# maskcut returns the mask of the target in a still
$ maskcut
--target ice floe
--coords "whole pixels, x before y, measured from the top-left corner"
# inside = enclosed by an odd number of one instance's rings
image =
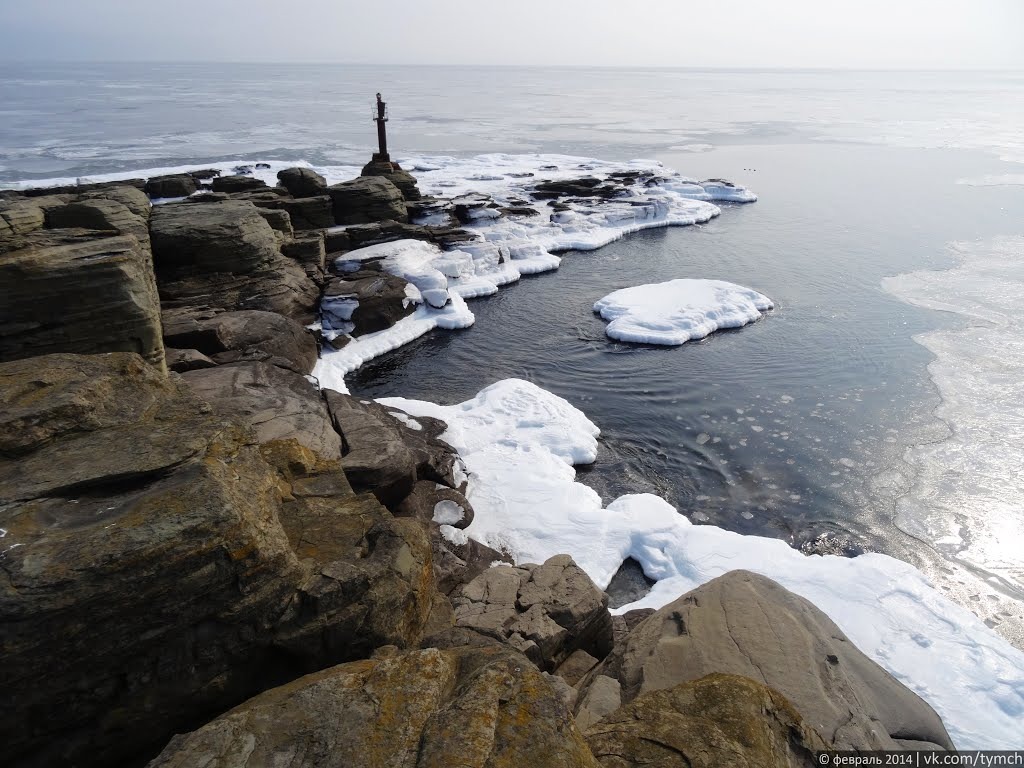
[[[615,291],[594,303],[594,311],[610,322],[605,331],[610,338],[628,342],[667,345],[681,345],[691,340],[702,338],[720,329],[736,328],[758,320],[762,313],[774,307],[769,298],[753,290],[726,281],[695,279],[678,279],[661,283],[636,286]]]
[[[473,522],[464,531],[444,526],[444,536],[455,542],[467,536],[512,554],[517,562],[542,562],[554,554],[569,553],[600,587],[606,586],[625,558],[633,557],[656,583],[648,596],[617,611],[663,606],[688,590],[739,567],[761,573],[806,598],[825,611],[862,650],[937,709],[959,749],[1024,748],[1024,655],[966,610],[944,598],[913,566],[877,553],[851,558],[801,554],[780,540],[740,535],[713,526],[694,525],[663,499],[649,494],[625,495],[605,506],[597,492],[575,481],[573,464],[594,461],[598,428],[570,403],[523,380],[505,380],[492,385],[467,402],[450,406],[392,397],[380,401],[416,416],[441,418],[450,425],[442,437],[458,449],[471,476],[467,495],[476,513]]]

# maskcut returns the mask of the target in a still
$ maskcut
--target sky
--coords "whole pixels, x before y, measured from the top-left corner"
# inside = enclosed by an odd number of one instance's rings
[[[1024,69],[1024,0],[643,0],[288,0],[0,0],[0,61],[212,61],[343,62],[391,64],[524,65],[781,68],[797,67],[947,69]]]

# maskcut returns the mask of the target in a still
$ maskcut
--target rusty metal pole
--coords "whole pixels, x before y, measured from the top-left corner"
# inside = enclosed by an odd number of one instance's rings
[[[390,160],[387,147],[386,126],[385,125],[388,119],[386,112],[386,104],[382,100],[381,94],[377,92],[376,97],[377,116],[373,119],[377,123],[377,127],[379,146],[379,160],[388,161]]]

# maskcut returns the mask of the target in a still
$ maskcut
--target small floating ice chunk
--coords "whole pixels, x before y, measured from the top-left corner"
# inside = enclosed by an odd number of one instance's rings
[[[769,298],[753,290],[726,281],[693,279],[679,279],[663,283],[642,285],[615,291],[595,303],[593,310],[610,322],[605,331],[610,338],[627,342],[667,345],[681,345],[693,339],[700,339],[720,329],[739,327],[759,319],[762,312],[772,309],[773,303]]]

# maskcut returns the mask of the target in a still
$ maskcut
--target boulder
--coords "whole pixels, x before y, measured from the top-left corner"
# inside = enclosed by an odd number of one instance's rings
[[[404,223],[408,222],[408,212],[401,191],[387,179],[380,177],[362,177],[328,187],[328,191],[332,200],[334,217],[337,224],[341,225],[367,223],[388,220]]]
[[[327,194],[327,186],[325,178],[311,169],[298,167],[281,170],[277,175],[280,185],[286,189],[294,198],[300,198],[321,196]]]
[[[360,273],[351,277],[331,279],[325,289],[321,302],[321,311],[324,321],[324,327],[336,330],[345,330],[351,324],[347,332],[357,336],[390,328],[397,322],[415,311],[416,305],[406,287],[410,284],[401,277],[380,273]]]
[[[134,354],[54,355],[0,365],[0,526],[4,531],[4,578],[0,584],[0,688],[0,730],[6,765],[30,767],[139,765],[157,754],[173,733],[191,730],[256,694],[313,671],[370,655],[377,646],[416,647],[435,601],[429,543],[423,524],[393,518],[371,495],[353,493],[337,461],[329,461],[290,437],[260,444],[250,428],[205,405],[179,377],[164,377]]]
[[[462,462],[453,448],[436,437],[445,427],[439,428],[428,419],[417,420],[420,430],[414,429],[391,414],[398,413],[408,420],[407,416],[396,409],[388,409],[377,403],[361,400],[329,390],[324,390],[332,420],[343,441],[343,467],[354,489],[372,491],[382,503],[393,511],[397,511],[420,479],[464,491],[466,481]]]
[[[169,347],[198,350],[218,364],[248,361],[265,362],[303,374],[311,372],[319,355],[314,338],[302,325],[279,314],[261,311],[249,311],[196,313],[168,310],[163,313],[164,342]]]
[[[219,192],[231,193],[265,189],[267,186],[265,182],[259,179],[246,175],[233,175],[231,176],[222,176],[213,178],[212,183],[212,191]]]
[[[606,768],[638,768],[652,766],[663,768],[808,768],[820,765],[815,754],[829,749],[821,736],[805,723],[785,697],[761,683],[740,676],[715,674],[673,688],[645,693],[585,731],[586,740],[598,762]]]
[[[308,676],[258,696],[193,733],[175,738],[148,768],[192,768],[201,764],[221,768],[254,768],[258,766],[307,766],[319,768],[348,768],[353,765],[412,768],[512,768],[520,766],[557,766],[561,768],[598,768],[555,687],[521,656],[502,648],[459,648],[448,650],[430,649],[346,664]]]
[[[165,365],[160,323],[160,304],[148,250],[131,235],[109,236],[78,230],[37,231],[11,243],[13,250],[0,254],[0,306],[4,307],[0,327],[0,362],[59,352],[84,354],[116,351],[137,352],[162,372]]]
[[[282,244],[282,253],[300,264],[305,271],[308,277],[316,282],[322,282],[325,277],[326,254],[323,233],[318,231],[304,233]]]
[[[362,168],[361,177],[380,177],[386,179],[399,189],[406,201],[419,201],[422,196],[418,188],[416,180],[412,175],[405,171],[396,163],[384,160],[374,159]]]
[[[149,219],[152,207],[148,196],[141,190],[135,187],[127,185],[120,185],[87,191],[78,196],[78,201],[103,200],[111,200],[121,203],[133,213],[145,221]]]
[[[826,615],[809,602],[762,576],[744,571],[732,571],[690,592],[641,621],[617,649],[582,682],[580,714],[586,706],[586,688],[600,675],[619,681],[623,704],[644,693],[668,688],[715,673],[740,675],[758,681],[786,696],[807,723],[837,750],[900,750],[913,741],[928,749],[952,749],[952,744],[938,715],[921,699],[857,649]]]
[[[45,211],[36,202],[24,199],[14,199],[0,202],[0,235],[4,236],[21,235],[27,234],[42,228],[45,224]]]
[[[414,239],[437,243],[441,247],[472,241],[478,237],[474,234],[462,229],[447,227],[432,227],[389,221],[349,226],[345,231],[348,242],[346,247],[331,250],[352,250],[382,243],[405,239]]]
[[[290,238],[294,236],[294,229],[292,225],[291,219],[287,211],[265,208],[257,206],[257,211],[268,223],[275,231],[280,233],[286,238]]]
[[[145,179],[137,178],[105,182],[90,183],[40,188],[35,188],[22,190],[21,194],[29,198],[42,197],[47,197],[55,195],[70,195],[74,196],[97,190],[106,190],[116,187],[131,186],[143,191],[146,183]]]
[[[145,192],[149,197],[154,199],[186,197],[196,192],[198,188],[195,178],[188,174],[176,174],[151,178],[145,184]]]
[[[168,369],[177,373],[214,367],[218,364],[197,350],[191,349],[178,349],[166,347],[165,350]]]
[[[457,626],[468,628],[507,643],[521,651],[544,670],[553,671],[575,651],[581,649],[598,659],[603,658],[612,650],[612,622],[607,607],[607,597],[573,561],[567,554],[548,559],[543,565],[525,565],[518,567],[496,567],[485,571],[463,587],[452,599]]]
[[[250,202],[232,200],[202,204],[173,204],[156,206],[151,217],[150,227],[155,265],[158,277],[175,277],[181,274],[228,273],[245,274],[264,267],[272,261],[277,253],[277,244],[270,226]]]
[[[341,457],[341,438],[334,429],[320,392],[301,375],[262,362],[225,365],[183,373],[183,378],[194,392],[218,412],[238,419],[255,428],[258,442],[267,443],[277,440],[294,440],[322,458],[335,461]]]
[[[154,210],[150,225],[154,261],[164,309],[262,310],[281,314],[305,324],[313,321],[320,291],[300,266],[280,253],[275,233],[251,202],[231,200],[200,204],[173,204],[160,206]]]
[[[123,203],[110,199],[94,199],[73,202],[63,206],[52,208],[46,213],[46,227],[53,229],[70,229],[75,228],[112,231],[121,234],[132,234],[147,250],[149,245],[148,221],[129,210]]]

